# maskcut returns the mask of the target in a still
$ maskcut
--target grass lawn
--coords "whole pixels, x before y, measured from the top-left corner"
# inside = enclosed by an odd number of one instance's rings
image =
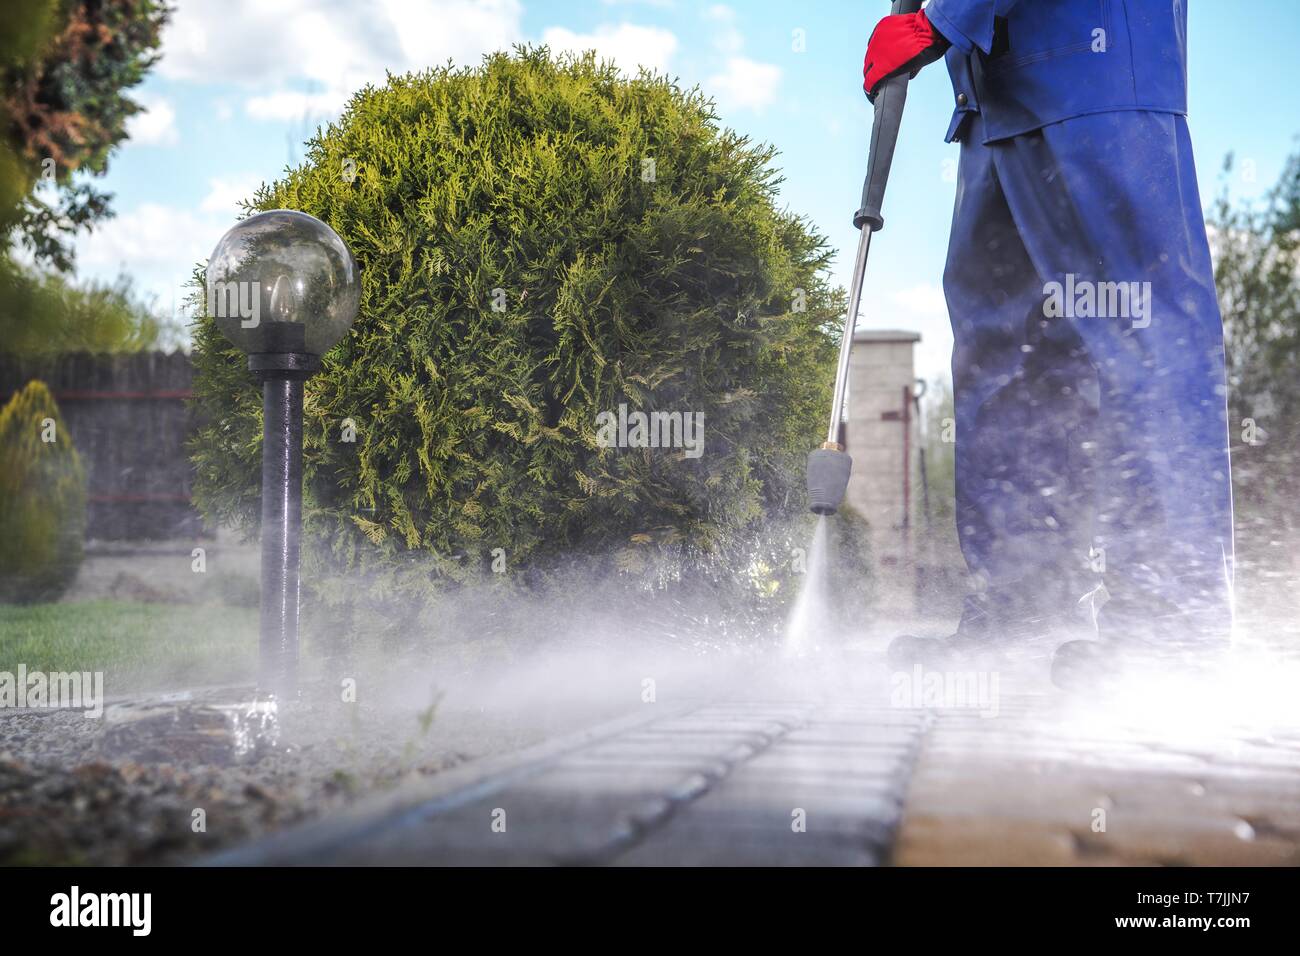
[[[102,671],[105,676],[105,693],[110,696],[141,689],[173,688],[254,680],[256,675],[259,612],[253,608],[202,605],[153,604],[110,600],[18,606],[0,604],[0,671],[15,672],[21,663],[30,671]]]

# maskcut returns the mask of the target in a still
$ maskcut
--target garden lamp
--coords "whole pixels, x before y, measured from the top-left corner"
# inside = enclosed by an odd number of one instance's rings
[[[320,369],[320,357],[344,335],[356,317],[360,292],[358,268],[344,241],[328,224],[302,212],[280,209],[260,213],[238,223],[221,238],[209,259],[207,271],[207,311],[225,335],[248,356],[248,366],[263,386],[262,547],[260,636],[260,687],[279,697],[295,692],[298,658],[299,578],[302,484],[303,381]]]

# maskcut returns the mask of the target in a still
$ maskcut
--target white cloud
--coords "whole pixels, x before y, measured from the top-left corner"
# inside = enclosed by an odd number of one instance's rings
[[[111,271],[119,267],[128,267],[133,274],[141,268],[176,267],[206,258],[222,231],[212,232],[215,225],[189,210],[155,203],[143,203],[129,211],[122,212],[96,226],[94,230],[80,237],[77,244],[78,267],[88,267],[100,272]]]
[[[660,28],[623,23],[616,26],[605,24],[598,26],[593,33],[580,34],[563,27],[550,27],[543,31],[542,41],[555,52],[581,52],[587,50],[595,50],[599,58],[614,61],[624,73],[634,73],[639,66],[665,73],[678,45],[677,37],[670,31]]]
[[[775,99],[782,76],[782,69],[774,64],[759,62],[741,55],[744,45],[744,38],[738,26],[735,11],[726,5],[718,4],[703,10],[703,18],[713,24],[712,44],[724,63],[723,71],[709,76],[704,87],[723,108],[747,109],[761,111]]]
[[[522,8],[517,0],[437,0],[414,3],[409,0],[379,0],[403,52],[404,69],[439,65],[451,59],[460,64],[475,65],[484,53],[507,49],[522,38]]]
[[[231,217],[242,214],[241,202],[252,198],[256,190],[263,182],[261,177],[249,174],[230,178],[215,178],[209,180],[209,192],[199,204],[199,212],[219,214]]]
[[[739,55],[727,58],[724,72],[710,76],[706,82],[706,89],[715,95],[721,106],[760,111],[775,100],[783,72],[777,65],[755,61]]]
[[[245,104],[247,115],[260,120],[296,120],[308,117],[340,114],[351,92],[340,88],[327,92],[314,94],[291,91],[280,91],[264,95],[250,97]]]
[[[729,55],[737,55],[743,47],[743,37],[736,24],[736,18],[734,10],[724,5],[715,5],[708,8],[704,13],[705,18],[717,24],[716,31],[713,38],[713,45],[719,52]]]
[[[171,146],[178,142],[179,136],[175,124],[176,115],[174,109],[166,99],[141,94],[135,99],[144,109],[127,120],[126,129],[129,141],[134,144]]]
[[[122,272],[130,276],[136,288],[147,300],[152,299],[156,311],[183,321],[188,319],[186,308],[194,265],[205,261],[222,235],[237,220],[235,207],[219,208],[218,197],[223,193],[231,194],[236,187],[230,183],[212,181],[209,194],[198,209],[147,202],[123,211],[96,226],[93,231],[80,234],[76,241],[77,268],[79,276],[110,280]]]
[[[520,0],[281,0],[273,5],[262,0],[180,3],[163,36],[163,55],[157,69],[164,78],[199,83],[224,82],[256,91],[245,104],[249,115],[259,119],[283,119],[337,112],[351,94],[368,83],[383,84],[387,70],[397,73],[444,64],[449,59],[461,64],[476,64],[484,53],[506,49],[523,38]]]

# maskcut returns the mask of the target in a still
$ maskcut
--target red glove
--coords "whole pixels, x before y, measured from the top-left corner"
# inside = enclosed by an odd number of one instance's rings
[[[873,101],[878,86],[882,80],[906,71],[913,77],[924,66],[941,57],[950,44],[944,36],[933,28],[923,10],[915,13],[885,16],[877,25],[870,37],[864,63],[864,90]]]

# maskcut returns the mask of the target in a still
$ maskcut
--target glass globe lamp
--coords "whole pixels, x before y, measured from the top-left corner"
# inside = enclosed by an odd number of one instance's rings
[[[360,295],[359,270],[345,243],[331,227],[313,216],[293,210],[278,209],[260,213],[236,224],[218,242],[207,264],[207,294],[209,314],[229,340],[249,355],[298,354],[318,358],[345,335],[356,316]]]

